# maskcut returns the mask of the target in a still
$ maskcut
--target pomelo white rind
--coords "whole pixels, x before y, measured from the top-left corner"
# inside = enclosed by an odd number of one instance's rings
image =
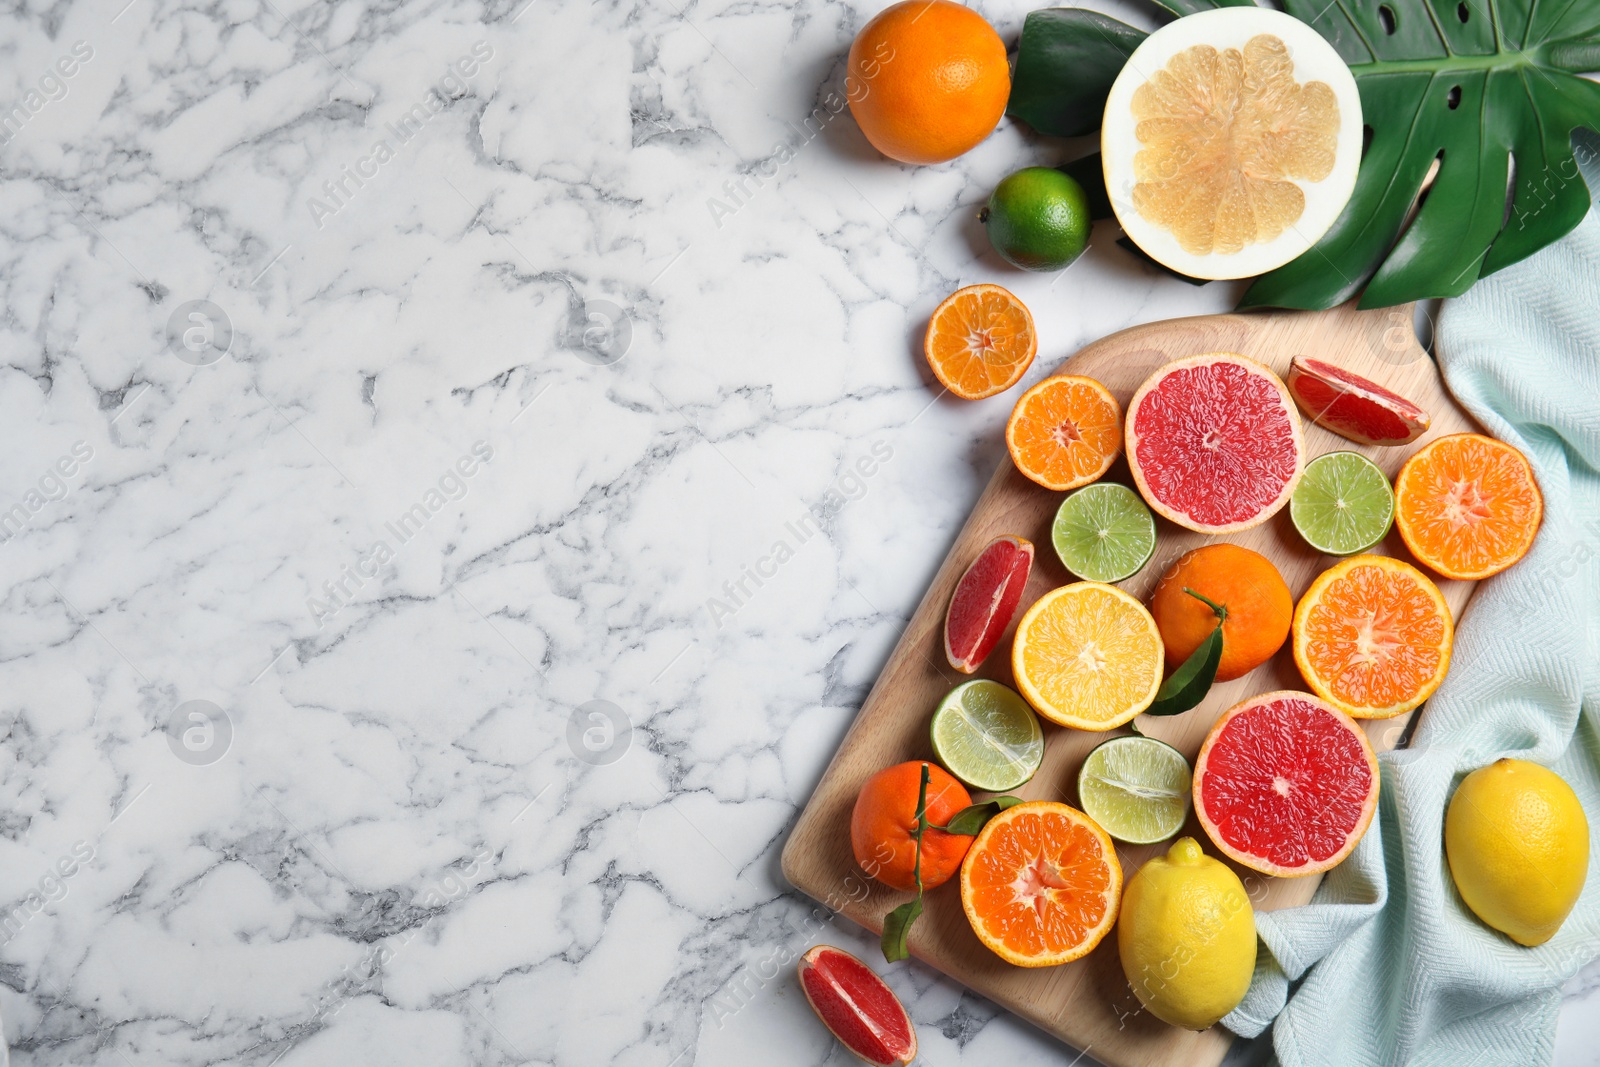
[[[1102,162],[1107,190],[1116,218],[1129,238],[1154,259],[1179,273],[1202,279],[1236,279],[1262,274],[1295,259],[1319,240],[1340,216],[1354,189],[1363,145],[1363,118],[1360,97],[1353,74],[1334,48],[1310,26],[1283,12],[1252,6],[1219,8],[1185,16],[1155,31],[1135,50],[1116,79],[1108,96],[1102,127]],[[1134,158],[1141,148],[1132,109],[1133,94],[1181,52],[1196,45],[1240,49],[1257,34],[1271,34],[1283,41],[1293,62],[1296,82],[1321,81],[1332,89],[1341,115],[1333,169],[1323,181],[1295,181],[1305,195],[1305,212],[1272,241],[1248,246],[1237,252],[1199,255],[1186,251],[1170,231],[1145,219],[1133,206]]]

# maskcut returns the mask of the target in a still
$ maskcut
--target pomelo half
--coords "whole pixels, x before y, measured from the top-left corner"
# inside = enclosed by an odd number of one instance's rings
[[[1242,278],[1264,273],[1297,258],[1325,234],[1344,209],[1354,188],[1363,144],[1363,110],[1353,74],[1334,49],[1310,26],[1281,12],[1249,4],[1201,12],[1180,18],[1151,34],[1131,55],[1108,94],[1102,129],[1102,158],[1107,190],[1117,218],[1129,238],[1154,259],[1179,273],[1203,279]]]
[[[1176,360],[1163,366],[1142,384],[1129,404],[1124,427],[1127,459],[1140,492],[1154,510],[1177,524],[1203,533],[1226,533],[1259,525],[1287,503],[1304,469],[1304,445],[1299,415],[1283,383],[1268,368],[1235,353],[1209,353]]]
[[[1278,691],[1262,694],[1235,705],[1211,729],[1197,757],[1193,779],[1193,800],[1198,821],[1218,847],[1237,862],[1268,875],[1294,877],[1324,872],[1342,861],[1365,833],[1375,812],[1379,788],[1379,768],[1370,744],[1354,720],[1317,697],[1304,692]]]

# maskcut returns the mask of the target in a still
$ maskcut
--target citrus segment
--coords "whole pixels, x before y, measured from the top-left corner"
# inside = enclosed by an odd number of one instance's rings
[[[1337,451],[1321,455],[1309,463],[1290,503],[1291,521],[1308,545],[1327,554],[1344,556],[1364,552],[1382,540],[1391,526],[1394,512],[1394,497],[1387,478],[1375,464],[1357,452]]]
[[[933,826],[947,825],[950,818],[971,804],[970,796],[962,784],[939,766],[911,760],[885,769],[868,779],[859,792],[851,815],[850,832],[853,855],[863,871],[891,888],[908,891],[916,888],[917,841],[912,835],[918,829],[917,810],[922,768],[928,766],[929,778],[926,795],[926,816]],[[973,838],[930,828],[922,839],[921,872],[923,887],[931,889],[943,884],[955,874]]]
[[[798,968],[798,976],[807,1001],[828,1030],[858,1058],[877,1067],[895,1067],[912,1063],[916,1059],[917,1043],[914,1028],[902,1004],[883,980],[856,956],[831,946],[817,945],[804,954]]]
[[[1200,532],[1219,533],[1255,527],[1286,504],[1304,468],[1303,443],[1299,416],[1282,382],[1265,367],[1234,353],[1210,353],[1177,360],[1163,366],[1141,385],[1128,406],[1125,435],[1128,458],[1138,489],[1155,511],[1178,524]]]
[[[1115,459],[1122,445],[1121,409],[1108,390],[1096,380],[1080,376],[1060,375],[1048,378],[1026,391],[1017,401],[1006,427],[1007,448],[1020,473],[1046,488],[1063,492],[1099,479]]]
[[[1052,528],[1052,542],[1059,558],[1071,573],[1083,579],[1110,583],[1125,580],[1140,571],[1153,554],[1156,543],[1156,529],[1151,513],[1137,494],[1124,485],[1102,482],[1082,487],[1066,497],[1058,509]]]
[[[1188,813],[1192,781],[1190,767],[1180,752],[1159,740],[1142,736],[1115,737],[1100,744],[1086,757],[1078,778],[1079,799],[1084,811],[1116,839],[1133,844],[1148,844],[1168,839],[1180,829]]]
[[[991,792],[1004,792],[1028,782],[1038,770],[1044,755],[1043,734],[1035,714],[1019,694],[999,682],[978,678],[955,687],[940,703],[931,722],[931,739],[936,756],[954,776],[975,789]]]
[[[1275,655],[1289,635],[1294,609],[1293,597],[1276,567],[1262,554],[1228,542],[1199,547],[1185,554],[1160,578],[1149,605],[1164,642],[1166,663],[1176,666],[1186,661],[1217,626],[1217,613],[1194,592],[1226,609],[1227,618],[1223,624],[1223,651],[1216,675],[1218,682],[1239,678]]]
[[[1062,803],[1035,801],[1015,805],[992,818],[978,835],[962,866],[960,881],[962,905],[976,935],[988,947],[1012,964],[1028,967],[1051,966],[1076,960],[1091,951],[1109,932],[1117,916],[1123,877],[1113,844],[1104,831],[1082,812]]]
[[[1202,827],[1221,850],[1236,861],[1262,873],[1292,877],[1322,872],[1341,862],[1365,833],[1376,809],[1380,778],[1375,756],[1360,726],[1340,711],[1307,693],[1276,691],[1245,700],[1225,713],[1209,733],[1196,760],[1193,789],[1195,810]]]
[[[848,54],[846,86],[850,109],[867,140],[884,155],[905,163],[930,164],[950,160],[973,148],[992,132],[1002,117],[1010,92],[1010,75],[1005,44],[992,26],[978,13],[950,0],[904,0],[881,11],[857,35]]]
[[[1149,706],[1160,686],[1164,661],[1160,635],[1148,611],[1136,599],[1114,586],[1082,581],[1050,591],[1028,609],[1019,623],[1013,646],[1013,672],[1020,691],[1041,715],[1060,725],[1095,731],[1107,730],[1126,723]]]
[[[958,581],[946,613],[944,634],[946,659],[956,670],[970,674],[977,670],[997,645],[1014,616],[1021,599],[1033,561],[1034,547],[1026,539],[1004,535],[994,540],[982,550]]]
[[[1131,56],[1108,94],[1102,129],[1103,168],[1114,211],[1128,236],[1154,259],[1180,273],[1197,278],[1237,278],[1263,273],[1298,257],[1326,232],[1345,206],[1354,187],[1362,143],[1361,100],[1352,73],[1334,49],[1314,29],[1287,15],[1249,4],[1202,12],[1176,21],[1152,33]]]
[[[924,355],[939,382],[962,399],[980,399],[1000,393],[1020,380],[1034,359],[1037,343],[1033,319],[1025,305],[1006,289],[996,285],[982,284],[962,288],[945,299],[933,312],[925,334]]]
[[[1453,642],[1453,624],[1448,606],[1433,581],[1410,564],[1384,556],[1360,555],[1342,561],[1320,575],[1303,596],[1295,612],[1293,627],[1294,658],[1305,681],[1317,694],[1356,718],[1387,718],[1416,708],[1438,688],[1448,670]]]
[[[1298,83],[1284,41],[1270,34],[1257,34],[1241,49],[1194,45],[1177,54],[1132,96],[1132,111],[1142,149],[1136,154],[1133,204],[1142,216],[1170,231],[1186,251],[1199,257],[1213,252],[1234,253],[1250,245],[1272,241],[1304,214],[1305,195],[1292,179],[1322,181],[1332,171],[1340,121],[1338,102],[1326,82]],[[1209,112],[1196,109],[1197,100],[1211,104]],[[1214,121],[1219,114],[1227,117],[1225,125]]]
[[[1360,444],[1390,446],[1405,444],[1421,436],[1429,427],[1431,419],[1427,413],[1403,397],[1363,377],[1319,360],[1295,356],[1285,383],[1303,413],[1319,425]]]
[[[1542,520],[1543,498],[1527,459],[1516,448],[1480,434],[1464,433],[1441,437],[1422,448],[1405,463],[1396,481],[1396,521],[1405,544],[1419,560],[1447,578],[1478,579],[1498,573],[1522,558],[1530,548]]]

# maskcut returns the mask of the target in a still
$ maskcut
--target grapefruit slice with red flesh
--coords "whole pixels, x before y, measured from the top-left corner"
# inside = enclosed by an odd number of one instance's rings
[[[804,954],[797,971],[806,998],[821,1021],[846,1048],[866,1063],[887,1067],[910,1064],[917,1056],[917,1042],[913,1025],[900,1001],[882,979],[856,956],[831,946],[818,945]]]
[[[1302,412],[1317,424],[1359,444],[1389,446],[1410,443],[1427,431],[1431,421],[1430,415],[1407,399],[1361,376],[1324,362],[1297,355],[1292,362],[1286,385]]]
[[[957,583],[947,610],[945,625],[945,650],[948,661],[956,670],[970,674],[977,670],[997,645],[1016,612],[1033,563],[1034,547],[1030,541],[1007,535],[995,539],[982,550]]]
[[[1199,752],[1193,777],[1194,808],[1199,822],[1216,845],[1233,860],[1265,874],[1292,877],[1324,872],[1349,855],[1372,821],[1379,793],[1379,770],[1373,750],[1356,721],[1319,698],[1304,692],[1279,691],[1262,694],[1235,705],[1216,722]]]
[[[1300,419],[1286,387],[1267,367],[1233,353],[1209,353],[1176,360],[1155,371],[1138,389],[1128,407],[1125,424],[1126,454],[1137,485],[1150,507],[1176,524],[1204,533],[1223,533],[1246,529],[1265,521],[1289,501],[1306,462]]]

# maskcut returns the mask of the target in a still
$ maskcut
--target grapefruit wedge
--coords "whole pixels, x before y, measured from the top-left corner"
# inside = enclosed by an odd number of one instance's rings
[[[994,539],[980,552],[958,582],[948,607],[945,622],[945,650],[948,661],[956,670],[969,674],[977,670],[997,645],[1016,612],[1035,557],[1032,543],[1022,538],[1008,535]]]
[[[1177,524],[1202,533],[1226,533],[1253,527],[1267,520],[1288,502],[1303,471],[1305,459],[1300,419],[1286,386],[1268,369],[1254,361],[1233,353],[1209,353],[1176,360],[1160,368],[1141,385],[1129,404],[1125,424],[1126,454],[1139,491],[1154,510]]]
[[[1296,355],[1285,383],[1302,412],[1315,423],[1354,442],[1365,445],[1394,446],[1414,441],[1427,431],[1431,421],[1429,414],[1405,398],[1357,374],[1318,360]]]
[[[1353,849],[1371,823],[1378,799],[1379,771],[1374,752],[1359,726],[1348,716],[1309,693],[1276,690],[1236,704],[1213,727],[1199,752],[1192,781],[1196,816],[1208,835],[1225,854],[1245,866],[1269,875],[1295,877],[1324,872],[1341,862]]]
[[[902,1004],[882,979],[857,957],[833,946],[817,945],[804,955],[798,967],[799,982],[814,1012],[834,1036],[860,1060],[878,1067],[898,1067],[912,1063],[918,1053],[914,1028]]]

